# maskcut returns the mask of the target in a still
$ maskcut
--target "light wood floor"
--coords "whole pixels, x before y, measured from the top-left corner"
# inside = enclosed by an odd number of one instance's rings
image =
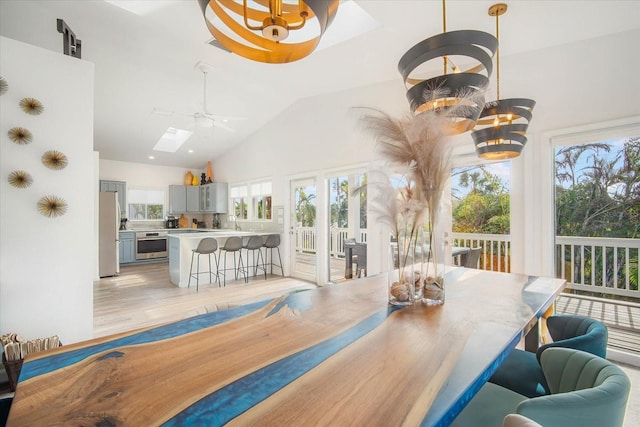
[[[104,278],[94,282],[94,336],[99,337],[129,330],[161,324],[228,307],[277,297],[295,290],[316,288],[315,284],[299,280],[269,274],[266,281],[263,276],[251,277],[246,285],[243,280],[227,281],[226,287],[220,287],[216,284],[201,284],[197,293],[194,282],[190,288],[179,288],[169,282],[168,262],[136,265],[122,266],[120,275],[116,277]]]

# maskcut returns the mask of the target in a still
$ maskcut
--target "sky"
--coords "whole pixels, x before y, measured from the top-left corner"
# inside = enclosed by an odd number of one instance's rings
[[[491,163],[483,165],[488,172],[499,177],[505,187],[506,191],[509,191],[510,185],[510,175],[511,161],[505,161],[503,162]],[[451,180],[452,195],[457,197],[462,198],[470,192],[471,188],[465,188],[461,186],[459,182],[460,176],[458,172],[463,169],[468,169],[469,167],[463,168],[454,168],[452,171],[452,182]],[[481,165],[478,165],[477,164],[478,169]]]
[[[598,156],[613,160],[623,148],[626,140],[626,138],[610,140],[600,142],[612,146],[612,150],[608,153],[603,150],[598,150]],[[590,150],[582,154],[577,161],[575,170],[576,170],[577,177],[576,182],[580,182],[580,178],[592,163],[591,155],[592,156],[594,152]],[[556,180],[556,184],[560,184],[565,188],[570,188],[571,183],[566,181],[561,183]],[[617,168],[621,167],[623,162],[621,157],[616,163]],[[566,146],[561,147],[556,147],[555,150],[556,154],[561,149],[565,148]]]

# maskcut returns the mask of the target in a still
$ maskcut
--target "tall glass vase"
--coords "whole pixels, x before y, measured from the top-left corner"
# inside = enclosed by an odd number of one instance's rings
[[[390,244],[390,254],[389,258],[390,266],[388,276],[388,291],[389,303],[393,305],[412,305],[416,300],[416,283],[419,289],[419,265],[416,265],[415,255],[416,237],[405,237],[401,236]]]
[[[445,303],[445,292],[444,233],[437,226],[435,218],[430,217],[426,224],[422,234],[422,243],[420,246],[422,250],[422,259],[420,271],[421,283],[421,296],[423,304],[432,305],[440,305]]]

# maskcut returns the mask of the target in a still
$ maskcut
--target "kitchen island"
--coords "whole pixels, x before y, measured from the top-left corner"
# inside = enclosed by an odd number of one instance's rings
[[[180,287],[187,287],[189,280],[189,274],[191,263],[192,252],[203,238],[210,237],[217,239],[219,249],[223,246],[228,237],[237,236],[247,239],[251,236],[256,235],[266,236],[274,233],[262,232],[241,231],[227,230],[211,230],[207,231],[200,231],[196,233],[189,233],[169,234],[169,266],[170,282]],[[204,272],[208,271],[208,262],[200,262],[200,272]],[[196,267],[196,263],[194,263],[194,270]]]

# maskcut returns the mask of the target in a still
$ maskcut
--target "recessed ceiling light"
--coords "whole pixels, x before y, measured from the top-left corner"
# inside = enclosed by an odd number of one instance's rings
[[[152,160],[155,159],[155,158],[156,157],[152,156],[147,157]]]
[[[193,149],[189,149],[188,152],[189,153],[193,153],[194,150]]]
[[[193,132],[177,128],[169,127],[165,132],[160,139],[156,144],[152,150],[158,151],[169,152],[175,152],[192,136]]]

